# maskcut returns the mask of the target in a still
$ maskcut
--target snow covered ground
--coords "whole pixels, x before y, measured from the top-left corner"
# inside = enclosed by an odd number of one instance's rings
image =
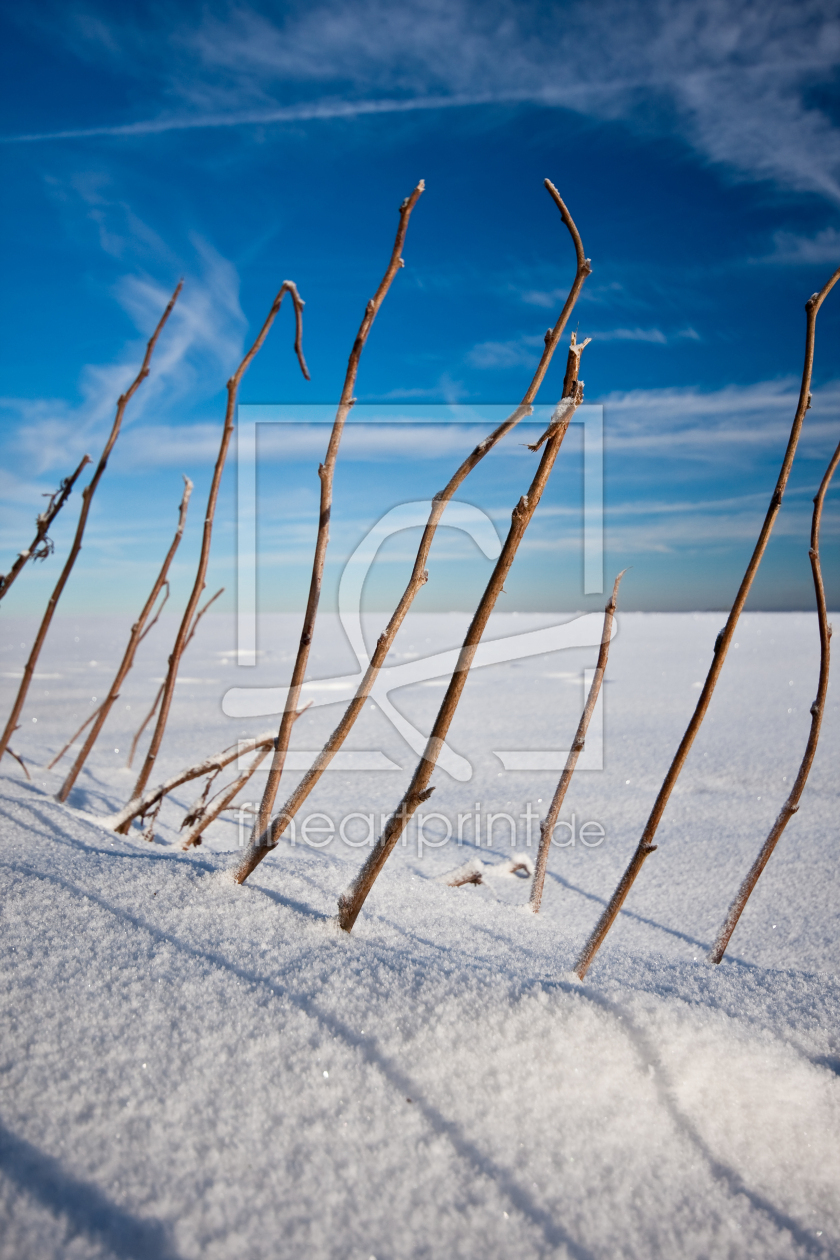
[[[817,676],[816,618],[803,614],[747,614],[707,718],[636,888],[582,986],[568,979],[573,958],[625,865],[695,701],[723,615],[620,615],[605,687],[604,769],[576,774],[562,818],[575,821],[575,843],[553,848],[541,916],[527,914],[528,881],[512,874],[478,886],[447,888],[438,877],[473,858],[499,864],[511,855],[508,822],[495,822],[487,845],[487,813],[511,814],[518,851],[528,851],[528,813],[545,810],[557,773],[503,770],[497,750],[567,748],[583,698],[582,670],[597,654],[580,648],[488,667],[471,678],[450,742],[474,767],[469,783],[438,773],[425,833],[434,844],[466,812],[461,841],[419,848],[415,827],[392,856],[350,937],[333,927],[336,899],[366,852],[328,833],[353,811],[378,815],[396,803],[415,759],[379,708],[367,708],[347,747],[383,753],[397,769],[330,772],[311,798],[327,847],[284,843],[240,889],[225,874],[241,833],[237,814],[215,825],[199,851],[177,851],[177,822],[199,791],[188,784],[160,815],[156,844],[111,835],[94,820],[127,799],[134,776],[123,767],[128,741],[157,687],[174,624],[165,620],[151,635],[67,809],[52,799],[68,759],[50,773],[42,768],[100,698],[122,651],[127,622],[58,618],[13,746],[28,762],[32,782],[7,758],[0,779],[3,980],[0,1062],[0,1257],[177,1257],[203,1260],[596,1257],[840,1257],[840,984],[838,980],[838,708],[834,684],[817,759],[805,795],[718,968],[703,959],[731,898],[787,792],[803,751]],[[228,686],[284,684],[300,618],[266,618],[259,668],[236,669],[232,619],[209,615],[188,653],[157,777],[272,723],[224,718],[220,701]],[[395,645],[403,660],[457,645],[466,617],[414,616]],[[355,661],[335,621],[323,619],[309,672],[317,680],[352,671]],[[0,667],[8,706],[34,625],[7,618]],[[433,679],[390,696],[414,725],[427,729],[444,689]],[[311,709],[295,726],[295,748],[316,748],[340,712],[329,704]],[[552,617],[497,616],[491,639],[550,624]],[[581,844],[581,823],[600,823],[602,843]],[[364,819],[344,824],[350,841],[365,837]]]

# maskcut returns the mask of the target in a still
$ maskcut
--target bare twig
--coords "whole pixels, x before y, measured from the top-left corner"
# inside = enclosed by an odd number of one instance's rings
[[[839,267],[818,293],[813,294],[806,304],[806,331],[804,363],[798,404],[780,471],[758,539],[725,626],[715,641],[712,662],[694,712],[660,789],[636,850],[609,902],[588,939],[574,967],[575,972],[582,979],[611,927],[646,859],[658,847],[652,843],[667,804],[707,710],[721,671],[740,616],[778,515],[806,413],[811,403],[810,387],[813,367],[816,319],[823,302],[840,277]]]
[[[140,797],[131,799],[123,809],[112,815],[103,817],[98,820],[102,825],[119,832],[125,831],[134,818],[145,816],[160,800],[173,790],[185,783],[222,769],[241,756],[246,756],[257,749],[273,747],[276,736],[272,731],[248,740],[242,740],[222,751],[180,771],[153,789],[147,789]]]
[[[166,674],[155,730],[132,794],[136,798],[142,794],[150,776],[163,739],[171,705],[181,657],[185,648],[191,625],[204,587],[210,552],[214,519],[222,475],[234,426],[238,391],[242,377],[263,344],[280,308],[285,293],[290,292],[295,309],[296,325],[295,349],[303,375],[308,381],[309,375],[301,348],[301,323],[303,302],[293,281],[284,281],[275,299],[259,334],[227,385],[227,405],[220,446],[211,483],[204,523],[201,551],[194,584],[178,631]]]
[[[250,766],[246,767],[232,782],[218,792],[208,804],[207,796],[211,780],[199,800],[190,810],[180,825],[180,829],[189,828],[182,843],[183,850],[200,845],[203,831],[223,812],[228,808],[268,754],[272,747],[268,746],[258,752]],[[312,704],[311,700],[295,713],[294,720],[297,721]]]
[[[76,481],[87,464],[91,461],[89,455],[85,455],[72,475],[61,482],[58,490],[49,496],[49,502],[45,510],[36,517],[36,534],[29,548],[19,554],[8,574],[0,576],[0,600],[4,597],[27,562],[46,559],[54,550],[52,542],[48,536],[49,527],[67,500]]]
[[[350,932],[377,877],[412,816],[422,802],[428,799],[434,789],[428,785],[466,683],[469,670],[484,631],[522,539],[538,505],[576,407],[566,404],[571,397],[577,406],[583,399],[583,383],[576,378],[580,357],[573,341],[568,357],[567,372],[568,394],[564,396],[555,412],[557,422],[546,442],[539,466],[527,493],[514,508],[510,528],[501,552],[469,628],[422,757],[398,808],[390,817],[380,837],[353,883],[339,899],[338,922],[341,928]]]
[[[27,780],[31,781],[31,777],[27,768],[23,760],[11,747],[7,747],[6,751],[12,758],[18,762],[23,770]]]
[[[168,572],[183,536],[189,501],[193,487],[191,480],[184,475],[184,491],[180,505],[177,529],[154,584],[137,620],[132,627],[124,655],[105,700],[97,712],[93,727],[57,795],[57,799],[62,802],[66,800],[111,711],[119,696],[121,688],[133,665],[137,648],[145,635],[144,628],[167,578]],[[154,624],[160,614],[159,610],[149,628]]]
[[[102,707],[102,703],[93,710],[53,759],[47,764],[47,769],[50,770],[60,761],[65,754],[73,745],[82,733],[98,715]]]
[[[529,414],[554,352],[585,281],[591,270],[576,226],[554,185],[546,179],[545,185],[551,195],[572,238],[576,255],[576,275],[555,326],[546,335],[543,355],[518,408],[470,453],[444,488],[436,495],[419,547],[408,584],[385,630],[379,638],[372,657],[354,697],[321,753],[268,829],[252,837],[251,844],[237,863],[234,873],[236,881],[242,883],[270,850],[278,843],[283,831],[301,807],[340,748],[361,712],[390,649],[416,595],[428,579],[426,565],[436,531],[447,505],[468,475],[492,448],[525,417]]]
[[[817,605],[820,642],[820,664],[817,696],[811,707],[811,725],[805,751],[792,788],[756,859],[742,883],[719,932],[709,956],[711,962],[719,965],[746,904],[790,819],[799,810],[799,803],[815,757],[825,705],[829,678],[831,627],[828,618],[819,551],[821,517],[826,493],[840,461],[840,444],[838,444],[814,500],[809,553]]]
[[[616,578],[610,599],[606,605],[603,630],[598,659],[587,699],[577,729],[574,740],[545,819],[540,828],[540,841],[530,900],[530,908],[535,914],[539,912],[544,884],[548,855],[559,813],[580,755],[584,748],[585,739],[601,687],[607,663],[619,585],[625,569]]]
[[[353,395],[360,359],[375,318],[398,270],[405,265],[401,255],[411,214],[426,185],[421,180],[410,196],[405,199],[400,207],[398,228],[390,260],[374,297],[368,302],[350,354],[342,390],[324,462],[319,466],[320,500],[319,522],[308,598],[299,645],[294,665],[285,709],[281,721],[276,745],[252,839],[257,838],[268,826],[284,766],[293,724],[299,704],[301,687],[304,681],[319,603],[326,553],[328,547],[334,468],[346,418],[355,401]]]
[[[24,669],[24,675],[10,716],[0,741],[0,758],[5,751],[12,733],[18,723],[37,662],[57,605],[79,553],[94,493],[105,471],[110,454],[119,434],[126,406],[149,372],[149,365],[159,336],[171,313],[182,287],[182,280],[177,286],[148,344],[140,370],[129,388],[118,400],[113,426],[92,479],[82,493],[82,507],[70,552],[49,601],[37,635]]]
[[[130,768],[140,739],[144,731],[156,713],[164,691],[166,678],[160,685],[152,706],[132,739],[131,747],[126,765]],[[181,655],[186,651],[194,636],[200,620],[213,602],[223,593],[224,588],[220,588],[203,607],[197,612]]]

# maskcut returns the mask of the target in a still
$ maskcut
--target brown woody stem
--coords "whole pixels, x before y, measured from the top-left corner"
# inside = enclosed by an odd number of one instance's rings
[[[422,179],[409,197],[404,200],[400,208],[398,229],[390,260],[374,297],[368,302],[350,354],[344,382],[324,462],[319,466],[320,492],[320,514],[308,600],[285,709],[281,721],[275,750],[264,791],[254,832],[256,838],[268,826],[282,775],[306,671],[319,603],[329,535],[334,471],[338,450],[347,416],[355,400],[353,395],[360,359],[374,321],[395,276],[404,263],[401,255],[412,211],[425,187]]]
[[[87,464],[91,462],[90,456],[86,454],[72,475],[61,482],[58,490],[49,497],[50,501],[45,510],[36,517],[36,535],[28,549],[19,553],[8,574],[0,576],[0,600],[4,597],[25,565],[30,560],[44,559],[52,552],[52,544],[48,537],[48,531],[51,524],[67,500],[76,481]]]
[[[182,280],[177,286],[148,344],[140,370],[129,388],[118,400],[113,426],[92,479],[82,493],[82,507],[70,552],[49,601],[24,670],[23,678],[7,724],[0,741],[0,758],[6,750],[10,738],[18,723],[39,656],[59,600],[81,549],[86,525],[93,497],[106,468],[109,456],[119,435],[126,406],[149,372],[149,365],[159,336],[171,313],[183,286]]]
[[[236,404],[239,386],[244,373],[262,346],[281,306],[285,293],[290,292],[295,309],[296,325],[295,349],[303,375],[308,380],[309,376],[300,345],[302,301],[294,282],[284,281],[254,343],[227,384],[227,405],[220,446],[211,483],[204,523],[200,556],[194,583],[170,656],[156,723],[151,742],[132,794],[132,799],[141,797],[150,776],[163,739],[171,705],[181,657],[185,649],[200,597],[204,589],[211,545],[213,525],[222,475],[235,422]],[[117,829],[124,833],[130,824],[126,823]]]
[[[535,914],[539,912],[544,884],[548,855],[558,817],[581,752],[585,745],[585,739],[601,688],[608,658],[619,585],[625,569],[616,578],[611,596],[606,606],[602,636],[595,672],[573,742],[547,814],[540,828],[540,841],[529,903],[531,909]]]
[[[372,657],[353,699],[315,762],[269,827],[255,833],[249,846],[234,868],[234,878],[242,884],[268,852],[278,844],[283,832],[300,809],[343,744],[361,712],[390,649],[416,595],[428,579],[426,565],[436,531],[447,505],[470,472],[501,439],[529,414],[554,352],[585,281],[591,270],[576,226],[554,185],[546,179],[545,184],[560,211],[562,219],[571,235],[576,255],[576,273],[572,286],[555,325],[546,338],[543,355],[519,407],[470,453],[444,488],[436,495],[418,550],[408,584],[385,630],[378,640]],[[261,758],[255,760],[252,773],[260,763]]]
[[[616,918],[645,860],[658,847],[652,843],[668,801],[708,708],[747,597],[766,548],[781,505],[806,413],[811,401],[810,389],[813,367],[816,317],[823,302],[840,277],[839,267],[820,291],[812,295],[806,304],[806,330],[805,353],[799,398],[788,442],[775,488],[756,544],[725,626],[718,636],[713,651],[713,659],[694,712],[660,789],[636,850],[612,897],[593,930],[575,964],[574,971],[582,979]]]
[[[819,551],[821,517],[826,493],[840,461],[840,443],[838,445],[824,475],[817,495],[814,500],[809,553],[817,605],[820,642],[820,664],[817,696],[811,708],[811,724],[805,751],[791,791],[750,870],[741,885],[709,954],[710,961],[716,964],[720,963],[745,906],[789,820],[796,812],[815,757],[825,705],[829,679],[831,626],[829,625]]]
[[[555,410],[556,424],[551,427],[538,468],[527,493],[514,508],[507,537],[468,631],[422,757],[398,808],[390,817],[380,837],[353,883],[338,900],[338,923],[346,932],[351,930],[378,875],[414,813],[433,791],[428,785],[463,691],[475,653],[528,525],[533,517],[563,441],[576,406],[582,401],[582,383],[577,380],[580,357],[577,351],[575,334],[573,332],[567,367],[568,394],[563,397]]]
[[[167,578],[168,572],[183,535],[193,483],[184,475],[185,486],[179,509],[179,517],[176,531],[157,578],[137,620],[132,627],[124,655],[105,700],[97,712],[93,726],[75,762],[57,794],[57,799],[62,802],[66,800],[99,735],[112,707],[119,697],[121,688],[132,667],[138,645],[144,636],[146,624]]]

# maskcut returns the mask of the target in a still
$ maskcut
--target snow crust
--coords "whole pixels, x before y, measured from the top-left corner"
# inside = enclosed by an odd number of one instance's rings
[[[283,842],[241,888],[227,874],[240,831],[237,819],[216,823],[199,851],[176,850],[178,818],[201,790],[188,783],[161,812],[156,843],[111,834],[93,819],[123,805],[133,782],[123,755],[160,677],[172,627],[150,639],[67,808],[52,799],[69,759],[49,773],[41,769],[99,697],[122,650],[127,622],[61,620],[47,645],[14,748],[26,758],[32,782],[7,758],[0,774],[0,878],[3,886],[0,1081],[0,1256],[5,1258],[178,1257],[204,1260],[597,1257],[840,1257],[840,984],[838,980],[838,706],[832,686],[819,754],[802,802],[717,969],[704,958],[731,898],[788,790],[804,747],[817,673],[816,619],[806,614],[747,614],[718,691],[640,879],[583,985],[569,974],[576,953],[629,857],[697,696],[722,614],[620,616],[605,683],[605,769],[575,775],[562,817],[601,823],[603,843],[552,848],[541,915],[523,913],[531,881],[514,876],[451,889],[440,878],[469,861],[489,867],[536,853],[520,818],[526,803],[544,813],[558,776],[552,772],[502,772],[494,748],[569,747],[583,699],[580,671],[596,654],[577,650],[489,668],[470,680],[450,743],[474,765],[469,784],[438,774],[430,811],[509,811],[518,826],[513,848],[503,824],[478,846],[472,832],[419,850],[413,833],[392,855],[350,937],[335,927],[336,900],[366,853],[335,840],[322,849]],[[208,615],[183,670],[175,707],[157,777],[254,732],[222,715],[221,694],[247,676],[232,664],[232,623]],[[312,800],[313,811],[379,813],[397,803],[415,759],[380,713],[366,710],[349,746],[383,751],[401,770],[326,774]],[[270,618],[253,684],[283,685],[300,618]],[[414,616],[397,651],[441,651],[458,643],[465,617]],[[336,623],[325,618],[314,643],[313,678],[345,673],[353,659]],[[427,683],[391,697],[408,719],[427,730],[443,689]],[[295,748],[316,747],[340,715],[335,705],[309,711],[295,726]],[[1,666],[10,693],[32,626],[8,620]],[[549,618],[500,616],[491,625],[491,638],[548,623]]]

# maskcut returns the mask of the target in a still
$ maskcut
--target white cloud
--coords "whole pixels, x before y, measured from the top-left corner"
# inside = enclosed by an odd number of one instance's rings
[[[840,56],[840,18],[832,0],[612,0],[593,6],[581,0],[553,6],[507,0],[417,0],[396,6],[391,0],[327,0],[276,19],[245,5],[209,11],[192,28],[177,13],[163,29],[133,28],[128,19],[84,19],[72,9],[64,20],[67,41],[84,57],[111,60],[158,95],[154,115],[129,124],[52,132],[54,136],[145,133],[201,126],[224,126],[431,109],[481,103],[528,101],[568,108],[593,117],[625,120],[647,132],[677,132],[703,156],[749,178],[767,178],[840,201],[840,133],[829,117],[809,100],[808,92],[832,81]]]
[[[788,231],[779,231],[774,234],[774,249],[772,253],[755,261],[788,265],[819,264],[825,263],[835,268],[840,265],[840,231],[830,227],[819,232],[813,237],[802,236]]]
[[[542,336],[524,335],[518,338],[505,341],[489,341],[476,344],[468,353],[467,359],[472,366],[479,369],[492,369],[518,367],[533,367],[539,362],[541,349],[544,344]]]
[[[178,407],[185,397],[207,397],[220,389],[241,356],[246,321],[239,304],[237,272],[207,242],[195,237],[196,274],[188,275],[181,296],[157,344],[149,375],[129,405],[124,422],[126,433],[146,415],[160,415]],[[146,276],[125,276],[116,288],[117,299],[133,320],[141,336],[127,344],[115,363],[86,365],[79,383],[80,402],[74,403],[61,399],[0,399],[0,412],[5,412],[12,443],[34,476],[60,469],[64,474],[86,450],[96,460],[114,416],[117,398],[136,375],[145,350],[145,343],[172,294]]]

